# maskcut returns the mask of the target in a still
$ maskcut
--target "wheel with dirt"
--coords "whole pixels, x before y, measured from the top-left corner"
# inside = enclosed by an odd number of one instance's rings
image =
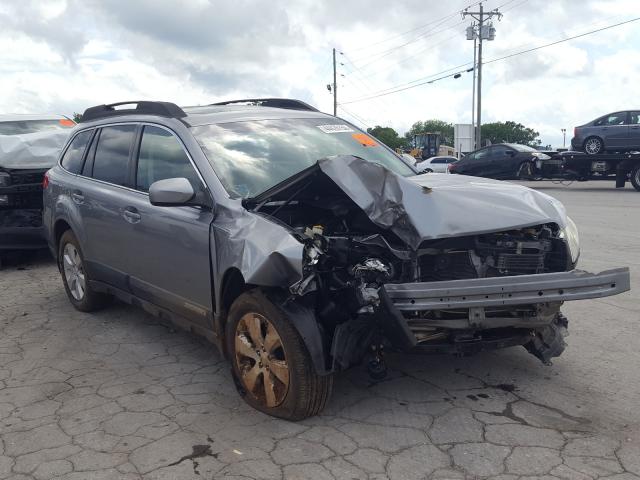
[[[604,152],[604,145],[603,140],[598,137],[589,137],[584,141],[583,149],[586,154],[591,155],[599,154]]]
[[[630,176],[630,180],[634,188],[638,191],[640,191],[640,165],[637,165],[631,172]]]
[[[111,299],[110,296],[94,291],[89,284],[89,278],[86,272],[84,258],[79,244],[75,236],[71,230],[67,230],[61,237],[58,250],[58,263],[67,295],[73,306],[77,309],[84,312],[89,312],[101,309],[108,304]]]
[[[333,380],[331,375],[321,376],[316,373],[309,354],[301,337],[284,312],[268,299],[258,288],[245,293],[238,297],[231,307],[226,328],[226,345],[238,391],[249,405],[267,414],[290,420],[299,420],[318,414],[324,407],[331,393]]]

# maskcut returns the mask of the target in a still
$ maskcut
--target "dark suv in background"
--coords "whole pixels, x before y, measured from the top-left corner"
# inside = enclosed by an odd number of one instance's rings
[[[640,109],[625,111],[611,113],[580,126],[574,128],[574,136],[571,141],[571,145],[574,150],[583,151],[588,154],[600,154],[609,151],[625,151],[640,150]]]
[[[134,108],[105,104],[86,110],[57,164],[46,176],[44,222],[51,251],[55,254],[69,300],[80,311],[92,311],[105,305],[113,295],[215,341],[230,361],[239,392],[251,406],[272,415],[295,420],[320,412],[330,395],[333,373],[363,362],[376,377],[383,375],[385,350],[434,353],[468,354],[487,349],[521,345],[545,363],[564,351],[568,320],[559,312],[563,301],[614,295],[629,289],[629,271],[624,268],[596,274],[575,270],[580,250],[577,229],[559,202],[544,194],[516,185],[457,175],[419,175],[388,148],[344,120],[320,112],[303,102],[285,99],[258,99],[182,109],[168,102],[137,102]]]

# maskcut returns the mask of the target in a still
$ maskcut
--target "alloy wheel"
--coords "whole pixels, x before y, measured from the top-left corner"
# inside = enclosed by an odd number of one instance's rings
[[[601,152],[602,148],[602,143],[599,139],[595,138],[590,138],[585,144],[585,149],[586,153],[591,154],[597,154]]]
[[[86,278],[84,269],[80,255],[76,247],[72,243],[67,243],[64,248],[63,253],[63,268],[65,277],[70,293],[76,301],[82,301],[85,295],[86,289]]]
[[[280,336],[271,322],[262,315],[255,313],[247,313],[241,317],[236,327],[235,338],[235,359],[240,376],[240,380],[246,392],[267,407],[271,408],[280,405],[286,397],[289,388],[290,378],[286,355]]]

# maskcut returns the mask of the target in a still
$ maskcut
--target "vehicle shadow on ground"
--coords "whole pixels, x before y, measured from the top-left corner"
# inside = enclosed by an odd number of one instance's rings
[[[25,270],[36,267],[56,264],[48,249],[41,249],[39,250],[30,250],[14,251],[0,252],[0,271],[5,270]]]

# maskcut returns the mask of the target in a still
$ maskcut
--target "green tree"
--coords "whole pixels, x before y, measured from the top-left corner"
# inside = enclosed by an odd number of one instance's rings
[[[73,121],[77,123],[78,123],[82,121],[82,114],[80,113],[74,112],[73,115]]]
[[[405,135],[406,140],[410,143],[416,134],[425,133],[441,133],[441,144],[448,145],[453,145],[454,139],[454,129],[453,124],[441,120],[433,119],[423,121],[418,121],[414,123],[410,129]]]
[[[405,139],[399,136],[399,135],[393,128],[389,127],[376,126],[373,128],[368,128],[366,133],[368,133],[385,144],[389,147],[393,149],[403,147],[405,143]]]
[[[521,124],[511,121],[497,122],[483,124],[481,130],[483,145],[486,139],[490,140],[492,144],[501,143],[514,143],[532,146],[533,147],[539,146],[541,143],[538,132],[531,128],[528,128]]]

